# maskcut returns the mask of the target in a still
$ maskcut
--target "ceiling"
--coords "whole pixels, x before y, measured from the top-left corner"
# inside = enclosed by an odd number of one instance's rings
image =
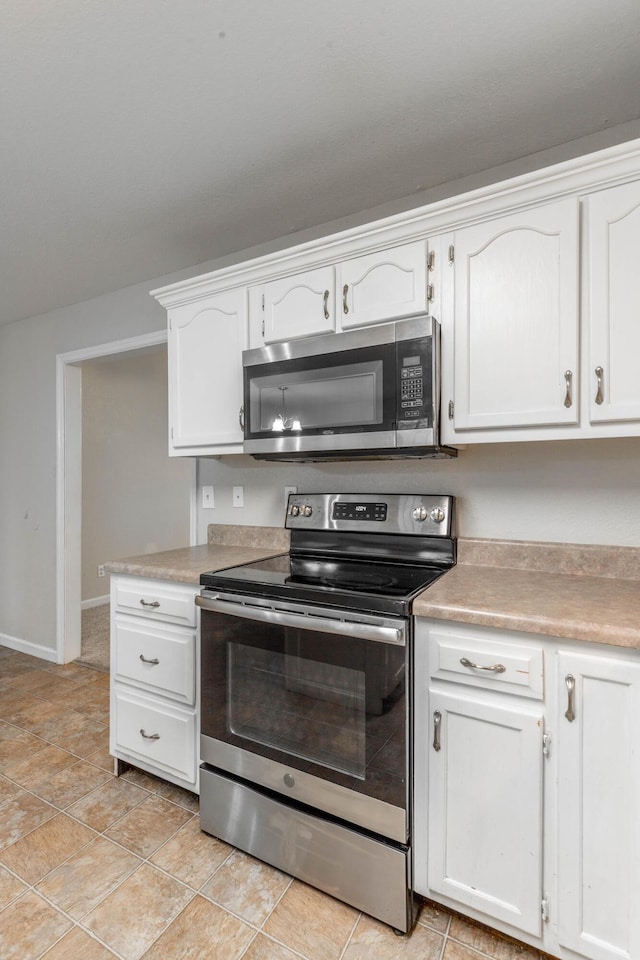
[[[640,113],[640,4],[635,0],[542,0],[532,4],[503,0],[398,0],[94,0],[3,0],[0,39],[0,218],[0,323],[10,322],[188,267],[450,181],[638,117]]]

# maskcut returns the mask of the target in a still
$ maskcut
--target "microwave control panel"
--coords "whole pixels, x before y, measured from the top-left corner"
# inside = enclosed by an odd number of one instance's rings
[[[431,426],[432,418],[431,388],[432,372],[431,352],[432,354],[432,338],[421,338],[413,341],[403,341],[398,345],[397,358],[397,379],[398,385],[396,419],[405,426]]]

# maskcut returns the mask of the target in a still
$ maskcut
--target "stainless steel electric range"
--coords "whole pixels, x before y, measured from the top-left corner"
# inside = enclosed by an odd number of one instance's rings
[[[456,562],[453,497],[410,495],[298,494],[289,496],[285,523],[291,534],[290,553],[202,576],[201,609],[201,828],[406,933],[413,924],[411,841],[411,723],[413,641],[412,600]]]

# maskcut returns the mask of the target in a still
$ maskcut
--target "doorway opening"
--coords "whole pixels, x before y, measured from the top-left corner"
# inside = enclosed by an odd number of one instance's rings
[[[97,580],[98,568],[104,561],[166,548],[162,542],[163,509],[154,509],[153,487],[154,457],[167,458],[155,462],[169,465],[165,432],[154,452],[144,453],[144,446],[152,441],[144,427],[144,406],[150,398],[134,392],[144,386],[136,382],[137,372],[157,368],[158,351],[166,352],[166,330],[57,356],[57,591],[56,660],[63,664],[82,656],[82,609],[106,602],[108,578]],[[188,499],[188,543],[196,543],[195,460],[182,473]],[[122,522],[122,534],[120,546],[112,529]],[[83,411],[85,416],[85,454],[83,470]],[[127,403],[132,414],[139,405],[140,418],[127,413]],[[83,403],[83,369],[86,393]],[[166,547],[180,545],[174,541]]]

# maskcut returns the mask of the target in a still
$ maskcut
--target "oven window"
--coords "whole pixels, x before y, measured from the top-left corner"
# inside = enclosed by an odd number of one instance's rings
[[[326,663],[311,658],[312,650],[303,656],[228,644],[228,722],[230,732],[253,743],[283,751],[292,757],[317,763],[325,767],[364,780],[366,773],[365,725],[366,717],[366,680],[364,671],[350,667]],[[295,634],[286,638],[294,648],[297,644]]]
[[[242,776],[242,757],[249,754],[306,773],[401,808],[406,808],[408,749],[407,736],[406,647],[285,625],[247,620],[228,613],[201,612],[201,727],[204,738],[238,750],[236,772]]]

